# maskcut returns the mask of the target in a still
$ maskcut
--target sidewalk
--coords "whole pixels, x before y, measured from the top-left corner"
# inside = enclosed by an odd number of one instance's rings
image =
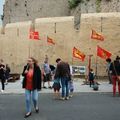
[[[83,83],[84,79],[77,79],[79,80],[75,80],[74,83],[74,92],[101,92],[99,93],[104,92],[112,92],[112,85],[107,83],[109,82],[108,81],[106,82],[107,81],[103,81],[101,82],[100,80],[99,85],[100,83],[99,88],[99,90],[97,91],[93,91],[93,89],[88,86],[90,85],[83,85]],[[0,91],[0,94],[8,94],[14,93],[19,94],[24,93],[24,89],[22,89],[22,85],[20,80],[17,81],[13,83],[8,83],[8,85],[5,85],[5,91],[2,93]],[[53,93],[53,90],[49,89],[43,89],[39,92],[44,93]],[[51,87],[53,83],[51,81]],[[47,83],[45,85],[47,88]]]

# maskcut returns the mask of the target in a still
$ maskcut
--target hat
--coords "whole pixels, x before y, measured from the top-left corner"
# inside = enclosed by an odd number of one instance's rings
[[[111,58],[107,58],[106,61],[107,62],[111,62]]]
[[[57,63],[62,60],[59,58],[57,58],[56,60],[56,64]]]
[[[116,60],[120,60],[120,57],[118,56],[117,55]]]

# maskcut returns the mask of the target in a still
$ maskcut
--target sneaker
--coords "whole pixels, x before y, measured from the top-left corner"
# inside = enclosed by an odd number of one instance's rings
[[[8,82],[6,82],[5,85],[8,85]]]
[[[39,113],[39,108],[36,108],[35,111],[37,113]]]
[[[60,100],[65,100],[65,97],[61,97]]]
[[[4,91],[5,90],[1,90],[2,94]]]
[[[43,86],[43,88],[47,89],[46,88],[48,87]]]
[[[25,114],[24,118],[29,118],[27,117],[31,116],[31,112],[29,112]]]
[[[52,87],[50,86],[47,88],[52,89]]]
[[[69,97],[66,97],[66,100],[69,100]]]

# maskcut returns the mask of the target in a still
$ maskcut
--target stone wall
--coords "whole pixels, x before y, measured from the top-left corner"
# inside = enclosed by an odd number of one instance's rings
[[[29,30],[32,23],[31,21],[24,22],[18,23],[7,24],[5,28],[5,34],[0,34],[0,58],[2,58],[5,62],[9,64],[12,70],[12,72],[17,72],[21,73],[24,65],[25,64],[28,57],[31,56],[36,57],[39,62],[39,64],[42,64],[44,60],[45,55],[47,54],[49,58],[50,63],[52,64],[56,64],[55,62],[56,58],[60,57],[64,60],[69,62],[70,64],[88,66],[88,55],[92,54],[93,55],[92,60],[92,67],[95,71],[96,69],[96,46],[99,45],[103,48],[111,52],[112,54],[112,59],[113,59],[117,56],[115,55],[120,55],[120,51],[119,47],[120,41],[120,33],[119,35],[120,27],[120,13],[93,13],[89,14],[82,14],[81,19],[81,25],[80,30],[78,30],[74,29],[74,17],[64,17],[46,18],[42,18],[36,19],[34,24],[36,32],[37,31],[39,31],[41,40],[37,41],[29,40]],[[74,46],[86,54],[86,57],[84,62],[72,57],[72,50]],[[106,75],[105,68],[106,65],[104,60],[98,57],[97,58],[98,62],[97,67],[97,71],[98,75]],[[91,40],[90,36],[91,34],[91,29],[93,29],[100,33],[105,37],[105,41],[103,42],[95,40]],[[49,45],[47,42],[47,36],[51,37],[55,42],[57,44],[53,45]]]
[[[80,9],[78,10],[82,12],[80,13],[93,13],[97,12],[96,13],[101,12],[105,13],[103,12],[120,12],[120,0],[82,0],[84,1],[80,3],[78,7],[78,8],[73,9],[71,12],[71,14],[75,14],[74,13],[77,9],[77,12],[79,7]]]
[[[53,17],[64,16],[70,15],[70,13],[68,7],[68,0],[6,0],[4,7],[4,14],[3,25],[6,25],[8,23],[20,22],[21,21],[33,20],[37,18]]]
[[[102,0],[99,2],[100,0],[82,0],[85,1],[81,3],[77,8],[70,10],[69,7],[68,0],[4,0],[6,1],[4,6],[3,25],[5,25],[8,23],[20,22],[21,21],[33,20],[37,18],[53,17],[68,16],[75,16],[75,25],[79,30],[80,18],[80,14],[83,13],[87,13],[110,12],[120,12],[120,0]]]
[[[78,5],[79,6],[71,10],[71,15],[74,16],[75,16],[75,28],[78,29],[80,28],[80,21],[81,13],[103,13],[116,12],[120,12],[120,0],[83,0],[83,2],[82,2]]]

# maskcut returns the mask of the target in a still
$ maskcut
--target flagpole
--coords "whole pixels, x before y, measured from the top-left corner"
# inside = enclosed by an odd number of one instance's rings
[[[98,76],[98,57],[96,52],[96,60],[95,73],[97,79]],[[101,34],[103,30],[103,24],[102,26],[103,18],[101,16]],[[98,41],[97,43],[97,48],[98,46]]]
[[[98,66],[97,68],[98,64],[98,57],[96,55],[96,69],[95,74],[97,79],[97,75],[98,69],[97,71]]]
[[[101,16],[101,33],[103,30],[103,26],[102,21],[103,23],[103,18]]]
[[[98,57],[96,52],[96,60],[95,69],[95,73],[97,79],[98,69]],[[98,48],[98,45],[97,46]],[[96,51],[97,51],[97,50],[96,49]]]
[[[29,43],[29,56],[27,57],[30,57],[30,40]]]

